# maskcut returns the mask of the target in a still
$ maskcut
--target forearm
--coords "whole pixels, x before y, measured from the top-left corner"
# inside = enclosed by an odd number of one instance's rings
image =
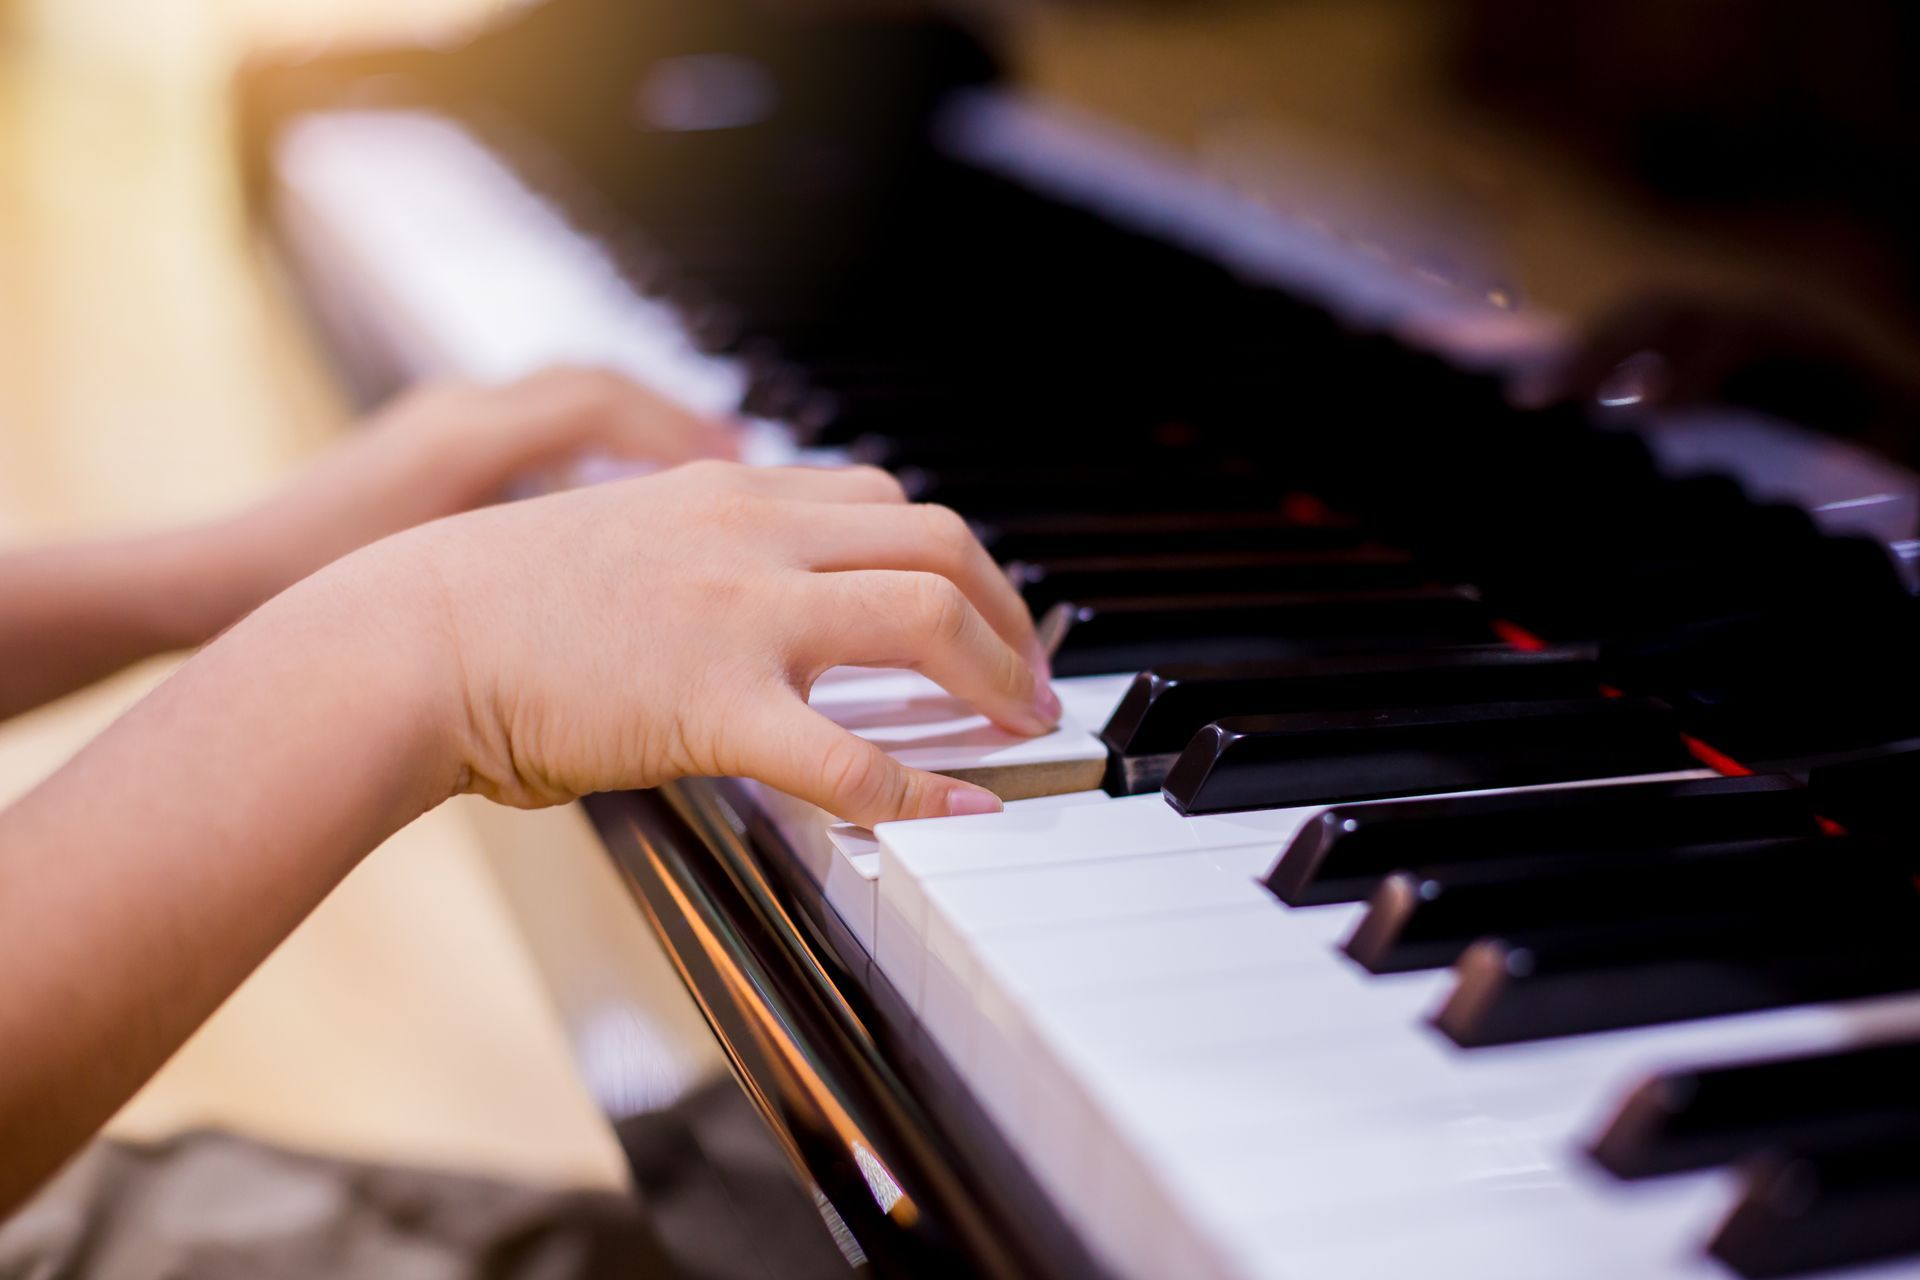
[[[203,644],[279,588],[259,567],[244,529],[230,524],[69,543],[0,555],[0,719],[22,712],[108,675],[144,657]]]
[[[61,771],[0,818],[0,1098],[0,1213],[25,1194],[112,1113],[369,850],[452,790],[456,771],[447,764],[435,638],[411,620],[425,616],[377,571],[383,546],[311,580],[271,603],[198,656]]]

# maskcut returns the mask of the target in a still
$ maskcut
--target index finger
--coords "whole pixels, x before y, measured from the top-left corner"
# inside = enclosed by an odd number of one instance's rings
[[[1014,650],[1027,658],[1041,680],[1048,677],[1048,663],[1026,603],[962,518],[948,508],[930,505],[847,506],[824,507],[810,505],[789,509],[793,543],[804,564],[817,571],[902,570],[936,574],[955,583],[992,628]]]

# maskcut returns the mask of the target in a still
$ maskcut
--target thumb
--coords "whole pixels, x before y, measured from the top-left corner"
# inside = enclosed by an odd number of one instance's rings
[[[1000,799],[984,788],[904,766],[876,746],[839,727],[796,699],[757,737],[762,746],[743,762],[744,773],[860,826],[871,827],[884,821],[997,812],[1002,808]]]

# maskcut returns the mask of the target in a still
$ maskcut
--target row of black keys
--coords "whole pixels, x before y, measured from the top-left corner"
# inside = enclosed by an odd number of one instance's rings
[[[1780,582],[1735,603],[1712,565],[1662,579],[1667,599],[1694,601],[1700,616],[1657,624],[1643,606],[1613,639],[1518,654],[1501,641],[1512,636],[1480,591],[1360,526],[1323,517],[1310,523],[1278,503],[1263,512],[1148,511],[987,517],[976,521],[989,548],[1008,567],[1056,649],[1057,675],[1150,670],[1107,729],[1114,791],[1133,794],[1161,786],[1185,813],[1503,785],[1687,767],[1682,731],[1749,761],[1795,760],[1920,735],[1913,645],[1920,644],[1914,602],[1895,587],[1885,595],[1835,571],[1819,595]],[[1851,540],[1823,538],[1807,527],[1806,546],[1887,567],[1884,551]],[[1591,577],[1541,587],[1541,594],[1591,586]],[[1628,575],[1620,582],[1652,597],[1648,580]],[[1606,699],[1603,686],[1638,696]],[[1764,523],[1774,508],[1749,508]]]
[[[1267,881],[1276,896],[1298,908],[1367,899],[1369,907],[1344,949],[1374,974],[1457,965],[1456,985],[1435,1019],[1440,1030],[1466,1048],[1920,988],[1920,848],[1912,840],[1838,832],[1818,811],[1862,793],[1916,795],[1920,752],[1817,771],[1809,787],[1781,775],[1578,786],[1566,789],[1333,807],[1318,817],[1283,852]],[[1636,1089],[1593,1151],[1618,1176],[1637,1179],[1767,1156],[1749,1171],[1745,1196],[1714,1238],[1712,1250],[1744,1276],[1781,1275],[1920,1250],[1920,1044],[1898,1043],[1801,1058],[1668,1073]]]
[[[1013,574],[1056,650],[1056,674],[1077,675],[1158,669],[1161,679],[1134,691],[1108,738],[1116,759],[1115,788],[1133,793],[1160,785],[1183,749],[1193,747],[1168,794],[1189,813],[1288,803],[1289,792],[1246,781],[1277,769],[1275,743],[1297,734],[1400,733],[1416,751],[1456,744],[1448,755],[1506,754],[1519,773],[1496,771],[1478,785],[1511,785],[1600,772],[1650,772],[1674,766],[1678,728],[1748,761],[1787,760],[1856,749],[1920,734],[1920,667],[1909,656],[1920,643],[1920,613],[1898,587],[1868,589],[1836,569],[1818,592],[1775,582],[1734,601],[1714,565],[1699,565],[1699,577],[1620,578],[1639,606],[1622,605],[1616,634],[1519,660],[1504,650],[1502,616],[1530,621],[1522,596],[1498,610],[1473,586],[1351,523],[1303,523],[1282,510],[986,518],[978,522],[988,546]],[[1437,724],[1430,714],[1396,727],[1246,720],[1285,713],[1456,707]],[[1809,564],[1825,553],[1887,569],[1882,549],[1806,532]],[[1495,703],[1569,703],[1531,724],[1513,723]],[[1665,711],[1646,703],[1600,704],[1601,685],[1660,700]],[[1443,780],[1417,776],[1367,795],[1445,789]],[[1655,620],[1647,600],[1687,601],[1688,617]],[[1234,734],[1198,743],[1195,735],[1221,717],[1239,717]],[[1541,585],[1539,596],[1592,586],[1591,574]],[[1314,758],[1326,757],[1325,740],[1311,743]]]
[[[1827,799],[1845,800],[1863,769],[1904,779],[1906,795],[1920,780],[1920,751],[1816,770],[1809,786],[1781,775],[1582,785],[1559,789],[1331,807],[1280,856],[1267,884],[1290,906],[1369,901],[1369,909],[1345,949],[1375,974],[1457,965],[1459,985],[1436,1019],[1441,1030],[1465,1047],[1489,1045],[1920,988],[1920,846],[1897,833],[1843,831],[1815,818]]]

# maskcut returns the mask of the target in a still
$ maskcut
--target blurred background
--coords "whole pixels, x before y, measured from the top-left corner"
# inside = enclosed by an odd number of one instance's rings
[[[1589,328],[1644,297],[1756,298],[1832,346],[1888,369],[1915,352],[1911,96],[1899,73],[1914,36],[1898,5],[1829,6],[1813,23],[1784,4],[1301,0],[1292,3],[976,5],[1002,33],[1014,81],[1174,145],[1198,170],[1411,274],[1486,297],[1550,334]],[[348,424],[348,408],[283,280],[248,226],[235,166],[228,86],[241,59],[365,43],[445,43],[517,6],[500,0],[0,0],[0,543],[209,515],[259,494]],[[499,1173],[557,1185],[620,1186],[620,1155],[566,1049],[585,1011],[556,1008],[526,940],[530,928],[593,935],[592,915],[622,894],[578,814],[504,815],[458,803],[433,814],[373,857],[115,1122],[115,1133],[148,1137],[211,1123],[317,1150]],[[657,953],[623,934],[624,1010],[608,1052],[657,1058],[665,1088],[718,1070],[695,1016]],[[161,662],[0,729],[0,801],[29,786],[167,671]]]
[[[207,516],[262,493],[347,425],[346,409],[245,225],[225,111],[234,60],[262,46],[449,30],[490,9],[482,0],[15,0],[0,7],[0,543]],[[211,1124],[317,1151],[499,1174],[554,1185],[616,1186],[627,1176],[616,1145],[568,1059],[560,1021],[488,857],[515,859],[565,893],[573,870],[587,878],[586,904],[619,894],[576,814],[498,815],[491,842],[475,834],[476,809],[453,804],[406,831],[368,861],[115,1121],[114,1134],[149,1138]],[[0,802],[28,788],[170,669],[164,660],[0,728]],[[682,998],[666,975],[662,1002]]]

